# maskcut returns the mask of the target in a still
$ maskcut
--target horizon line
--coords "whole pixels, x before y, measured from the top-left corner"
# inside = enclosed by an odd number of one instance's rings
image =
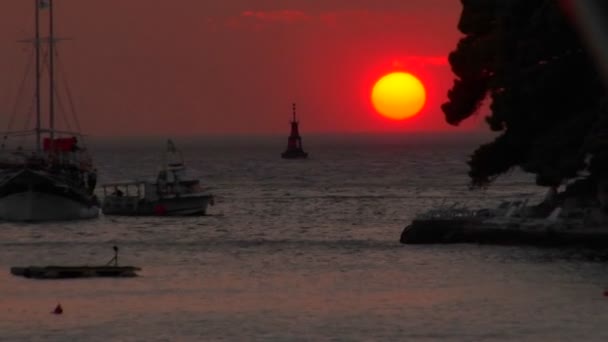
[[[155,138],[163,137],[170,138],[174,137],[189,138],[211,138],[234,137],[265,137],[288,136],[289,132],[285,133],[269,132],[257,132],[253,133],[243,132],[211,133],[202,133],[185,133],[180,134],[170,133],[165,134],[161,133],[157,133],[130,135],[89,134],[85,134],[85,138],[119,139]],[[349,132],[309,132],[302,135],[304,139],[307,136],[372,136],[394,136],[401,135],[405,136],[418,135],[472,135],[492,135],[496,133],[483,130],[474,130],[456,130],[452,131],[448,130],[410,131],[389,131],[385,132],[371,131]]]

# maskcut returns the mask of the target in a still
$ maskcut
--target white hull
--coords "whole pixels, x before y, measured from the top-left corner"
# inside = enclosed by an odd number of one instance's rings
[[[145,216],[180,216],[205,215],[208,206],[212,200],[212,196],[208,195],[191,195],[187,196],[166,198],[153,201],[147,201],[135,196],[134,197],[116,196],[111,195],[105,198],[102,206],[102,210],[105,215]]]
[[[0,220],[13,221],[23,221],[32,222],[45,221],[68,220],[87,219],[99,217],[99,207],[95,205],[88,206],[68,198],[51,194],[31,191],[27,191],[8,195],[0,199]]]

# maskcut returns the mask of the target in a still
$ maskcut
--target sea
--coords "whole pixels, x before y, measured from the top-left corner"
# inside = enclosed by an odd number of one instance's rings
[[[286,145],[286,136],[187,137],[174,139],[192,173],[216,196],[215,203],[203,217],[134,217],[102,216],[93,220],[36,224],[0,223],[0,341],[608,341],[608,253],[602,250],[466,244],[404,245],[399,242],[401,232],[417,214],[433,208],[450,207],[485,208],[510,200],[540,200],[544,189],[534,186],[534,177],[514,169],[486,189],[470,189],[466,162],[475,148],[493,137],[473,134],[421,134],[403,133],[378,135],[304,135],[304,148],[310,155],[309,160],[284,160],[279,157]],[[99,171],[99,183],[155,177],[167,138],[92,139],[89,146]],[[119,247],[119,264],[142,267],[136,278],[101,278],[58,280],[36,280],[13,276],[8,272],[11,266],[46,265],[105,265],[113,256],[113,246]],[[59,303],[64,310],[60,316],[51,313]]]

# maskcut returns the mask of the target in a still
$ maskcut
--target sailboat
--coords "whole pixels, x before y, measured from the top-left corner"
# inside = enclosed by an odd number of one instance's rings
[[[281,155],[282,158],[287,159],[302,159],[308,157],[308,153],[304,152],[302,145],[302,139],[299,133],[299,123],[296,118],[296,105],[294,102],[292,105],[292,113],[291,130],[288,140],[287,148]]]
[[[53,16],[53,0],[34,0],[35,8],[35,39],[27,41],[33,43],[35,51],[35,126],[16,130],[11,126],[4,132],[0,146],[0,220],[37,222],[94,218],[99,215],[99,204],[94,192],[97,178],[97,174],[80,133],[56,129],[56,108],[60,105],[56,90],[56,44],[58,40],[54,37]],[[43,88],[41,82],[43,71],[48,77],[48,98],[46,98],[48,121],[48,125],[43,125],[42,94]],[[42,12],[48,13],[48,37],[42,38],[40,26]],[[14,111],[13,118],[20,116]]]

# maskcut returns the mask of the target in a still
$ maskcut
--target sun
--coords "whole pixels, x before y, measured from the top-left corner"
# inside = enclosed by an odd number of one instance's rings
[[[371,93],[371,100],[373,105],[377,112],[386,117],[391,119],[400,120],[412,117],[419,113],[426,101],[426,92],[424,86],[421,81],[410,73],[400,72],[394,72],[384,76],[377,81],[374,86]]]

